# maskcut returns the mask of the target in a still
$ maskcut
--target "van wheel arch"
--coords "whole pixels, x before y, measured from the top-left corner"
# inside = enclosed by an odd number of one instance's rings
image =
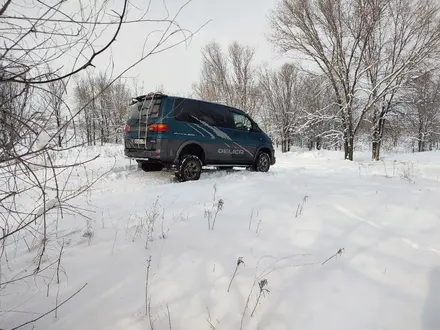
[[[265,146],[264,147],[260,147],[257,151],[254,156],[254,164],[257,159],[258,155],[262,152],[267,153],[272,161],[273,157],[273,156],[272,152],[269,147]]]
[[[198,157],[204,166],[206,159],[206,154],[203,147],[197,142],[193,141],[189,141],[185,143],[179,148],[179,149],[176,156],[175,163],[179,164],[179,161],[184,157],[188,155],[193,155]]]

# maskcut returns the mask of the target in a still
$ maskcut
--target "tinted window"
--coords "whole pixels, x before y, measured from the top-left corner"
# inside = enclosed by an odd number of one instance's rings
[[[198,101],[179,98],[176,98],[174,104],[174,116],[176,120],[181,121],[196,123],[198,122],[195,118],[199,118],[199,103]]]
[[[252,127],[252,123],[249,119],[249,118],[242,114],[241,114],[233,112],[232,113],[234,124],[234,128],[240,130],[247,131],[251,131]]]
[[[217,104],[215,104],[200,102],[200,115],[199,119],[200,119],[212,126],[222,127],[227,128],[232,128],[232,122],[229,111],[228,107]]]
[[[144,121],[148,118],[155,118],[159,116],[160,112],[161,105],[162,99],[145,99],[131,105],[129,109],[129,118]]]
[[[179,98],[175,98],[174,109],[175,119],[180,121],[184,121],[194,123],[199,123],[202,121],[211,126],[222,127],[226,127],[233,128],[233,122],[227,107],[220,105],[214,104]]]

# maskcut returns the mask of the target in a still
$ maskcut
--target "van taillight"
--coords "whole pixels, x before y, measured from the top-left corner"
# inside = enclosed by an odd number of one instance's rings
[[[168,132],[168,126],[169,125],[160,123],[161,124],[153,124],[148,126],[148,131],[151,132],[155,132],[159,133],[164,132]]]
[[[131,128],[130,125],[125,125],[124,128],[124,132],[126,133],[130,132]]]

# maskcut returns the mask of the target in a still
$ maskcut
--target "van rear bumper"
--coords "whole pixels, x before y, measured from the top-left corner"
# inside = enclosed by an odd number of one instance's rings
[[[169,151],[169,141],[160,139],[155,139],[154,144],[147,145],[147,147],[140,145],[134,145],[132,139],[125,139],[124,153],[125,157],[136,160],[144,162],[159,163],[167,164],[172,163],[174,158],[173,155],[168,155]]]
[[[139,145],[134,143],[135,139],[126,138],[124,148],[124,155],[128,158],[139,160],[149,161],[153,161],[158,162],[161,158],[161,150],[159,149],[161,145],[160,141],[154,140],[154,142],[150,141],[145,145]]]
[[[153,161],[157,162],[160,161],[160,156],[156,154],[152,154],[155,152],[151,151],[134,149],[125,148],[124,150],[124,154],[127,158],[139,160],[149,161]]]

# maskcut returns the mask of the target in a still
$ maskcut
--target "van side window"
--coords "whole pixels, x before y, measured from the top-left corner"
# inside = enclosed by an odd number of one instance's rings
[[[238,130],[249,131],[251,131],[252,127],[252,122],[247,117],[243,115],[238,113],[232,112],[232,114],[234,122],[234,128]]]
[[[232,128],[233,124],[232,122],[232,118],[230,117],[229,108],[225,106],[219,104],[215,104],[200,102],[200,119],[212,126],[220,127],[225,128]]]
[[[174,104],[174,116],[176,120],[194,123],[199,123],[203,122],[211,126],[227,128],[233,128],[233,120],[230,114],[228,107],[217,104],[208,103],[199,101],[181,98],[176,98]]]
[[[176,120],[181,121],[193,123],[199,122],[194,118],[200,118],[199,105],[198,101],[181,98],[175,98],[174,105],[173,113]]]

